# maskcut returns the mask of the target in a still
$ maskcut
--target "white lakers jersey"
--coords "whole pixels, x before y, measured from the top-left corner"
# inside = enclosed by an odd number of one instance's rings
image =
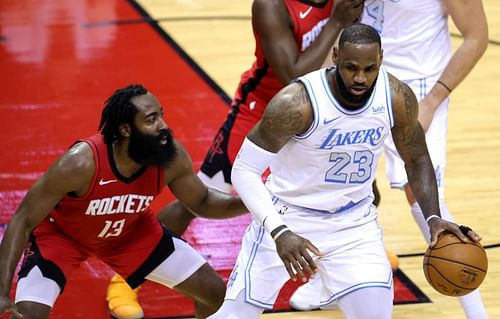
[[[383,64],[389,72],[401,80],[406,82],[427,77],[439,76],[450,59],[452,51],[450,35],[448,29],[448,14],[441,0],[366,0],[362,22],[372,26],[379,31],[382,38],[382,45],[384,57]]]
[[[306,88],[313,110],[313,123],[307,132],[290,140],[278,153],[271,165],[271,175],[268,181],[268,187],[272,194],[289,204],[334,213],[341,209],[350,207],[372,196],[372,183],[376,175],[377,164],[383,148],[383,142],[393,126],[393,116],[389,81],[386,71],[382,67],[371,96],[363,107],[355,111],[350,111],[341,106],[332,94],[326,73],[328,69],[324,68],[299,78]]]

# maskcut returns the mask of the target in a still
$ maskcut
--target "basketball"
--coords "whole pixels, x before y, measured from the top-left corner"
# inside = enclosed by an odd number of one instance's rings
[[[433,288],[442,294],[456,297],[465,295],[478,288],[486,276],[488,265],[487,255],[483,247],[478,243],[466,243],[462,241],[452,233],[447,232],[441,235],[433,248],[428,248],[424,256],[423,267],[424,273],[427,280]]]

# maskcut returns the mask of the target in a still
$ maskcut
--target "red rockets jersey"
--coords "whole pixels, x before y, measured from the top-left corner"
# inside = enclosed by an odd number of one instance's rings
[[[242,74],[240,82],[235,95],[235,101],[245,105],[240,105],[240,111],[244,114],[254,117],[255,123],[261,118],[267,103],[284,86],[281,81],[277,78],[265,59],[260,40],[260,35],[254,30],[254,36],[256,43],[255,55],[256,59],[251,68]],[[322,28],[330,16],[333,4],[333,1],[327,0],[322,3],[316,3],[306,0],[283,0],[286,6],[293,25],[293,31],[295,40],[297,44],[297,50],[299,54],[309,47],[319,34]]]
[[[111,151],[111,145],[106,145],[100,134],[77,142],[85,142],[91,147],[96,167],[95,173],[86,194],[81,197],[66,195],[50,213],[48,217],[35,229],[35,233],[55,228],[62,233],[75,241],[78,245],[92,253],[100,254],[122,247],[123,243],[144,236],[150,236],[152,248],[158,242],[163,233],[162,229],[155,216],[149,206],[154,197],[159,194],[163,186],[163,170],[158,166],[144,167],[128,178],[121,175],[116,168]]]

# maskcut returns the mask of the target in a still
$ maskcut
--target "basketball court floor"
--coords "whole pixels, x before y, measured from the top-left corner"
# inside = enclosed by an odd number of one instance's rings
[[[227,2],[216,0],[59,0],[47,1],[25,0],[5,0],[0,3],[0,123],[4,130],[0,145],[3,152],[0,165],[0,239],[10,217],[29,187],[74,140],[96,132],[103,102],[116,89],[132,83],[142,83],[159,98],[165,109],[165,117],[176,137],[187,147],[197,169],[218,127],[226,116],[229,101],[236,87],[241,73],[249,67],[253,59],[254,42],[250,22],[250,0]],[[485,55],[470,75],[452,94],[449,123],[448,165],[446,175],[448,205],[459,222],[469,225],[482,234],[490,262],[488,274],[480,290],[490,318],[500,318],[500,218],[496,211],[500,206],[500,113],[498,109],[500,77],[500,4],[494,0],[484,0],[490,28],[490,44]],[[401,257],[397,274],[394,318],[408,319],[425,318],[465,318],[456,299],[439,295],[426,283],[422,270],[422,256],[426,246],[411,217],[402,193],[388,188],[382,163],[377,176],[382,194],[382,202],[379,212],[387,246]],[[50,318],[109,318],[105,302],[105,288],[112,271],[98,261],[90,260],[77,270],[56,306]],[[238,250],[240,238],[250,216],[219,222],[198,219],[184,235],[223,276],[227,276]],[[190,302],[155,284],[145,284],[139,296],[147,318],[188,318],[192,312]],[[339,311],[289,312],[286,300],[295,287],[289,284],[276,304],[278,312],[265,314],[262,318],[344,318]],[[173,198],[167,191],[153,205],[156,210]],[[454,36],[454,45],[459,44],[459,37]]]

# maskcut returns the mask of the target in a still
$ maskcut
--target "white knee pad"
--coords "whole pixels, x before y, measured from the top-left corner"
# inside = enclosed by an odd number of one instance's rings
[[[206,260],[196,251],[184,241],[173,236],[173,241],[175,248],[174,252],[164,261],[154,269],[151,273],[146,276],[146,279],[166,286],[172,288],[181,283],[189,277],[206,263]]]
[[[40,303],[48,306],[52,308],[56,300],[60,293],[60,288],[58,284],[51,279],[44,277],[38,266],[34,266],[25,277],[20,278],[17,284],[15,303],[26,301]]]

